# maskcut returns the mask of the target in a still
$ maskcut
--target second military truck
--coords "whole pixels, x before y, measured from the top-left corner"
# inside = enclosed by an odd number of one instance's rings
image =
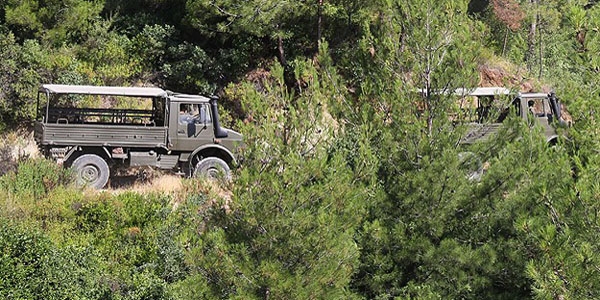
[[[74,169],[78,184],[102,189],[108,182],[112,167],[152,166],[162,169],[168,169],[187,176],[202,176],[215,177],[220,174],[229,177],[230,168],[236,161],[235,150],[242,142],[242,136],[237,132],[220,126],[216,98],[176,93],[153,87],[119,87],[45,84],[41,86],[38,95],[38,110],[34,131],[35,140],[43,155]],[[98,108],[97,103],[120,103],[120,108]]]
[[[461,119],[467,121],[467,131],[460,143],[465,144],[472,144],[478,141],[484,140],[494,135],[502,125],[502,123],[512,110],[519,118],[537,123],[541,126],[548,144],[553,145],[557,143],[559,136],[555,126],[566,123],[562,118],[561,103],[557,96],[553,93],[517,93],[502,87],[482,87],[471,89],[458,89],[453,94],[459,97],[459,105],[464,113]]]

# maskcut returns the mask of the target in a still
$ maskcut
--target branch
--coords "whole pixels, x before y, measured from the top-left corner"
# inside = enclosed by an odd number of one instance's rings
[[[231,13],[225,10],[216,4],[215,1],[211,1],[210,4],[210,5],[214,7],[221,13],[227,16],[229,16],[235,18],[239,18],[240,16],[236,14]]]

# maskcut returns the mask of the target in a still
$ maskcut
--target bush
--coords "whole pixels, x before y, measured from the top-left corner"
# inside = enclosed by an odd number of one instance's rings
[[[36,198],[40,196],[45,195],[58,186],[67,185],[72,181],[72,175],[70,170],[65,169],[51,161],[44,159],[28,159],[17,166],[16,170],[0,177],[0,190],[6,191],[8,195],[17,198],[32,196]]]
[[[0,299],[49,299],[100,298],[109,291],[109,287],[100,283],[97,279],[99,275],[98,262],[90,249],[85,247],[71,247],[61,248],[51,242],[47,236],[32,228],[4,219],[0,219]]]
[[[16,163],[13,158],[12,153],[12,147],[4,141],[2,146],[0,146],[0,176],[1,176],[11,171],[15,171],[16,169]]]

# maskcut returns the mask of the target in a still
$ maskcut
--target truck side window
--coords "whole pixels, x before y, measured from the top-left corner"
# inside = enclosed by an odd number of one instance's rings
[[[532,100],[530,100],[527,102],[529,114],[530,112],[532,115],[536,115],[536,113],[535,102]]]
[[[180,104],[179,111],[179,123],[182,124],[186,124],[193,123],[194,121],[194,116],[191,104]]]

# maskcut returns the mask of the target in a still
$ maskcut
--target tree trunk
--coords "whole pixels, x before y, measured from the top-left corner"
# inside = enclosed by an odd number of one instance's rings
[[[283,45],[283,39],[281,35],[279,36],[278,37],[278,45],[279,59],[282,66],[287,66],[287,62],[285,57],[285,53]]]
[[[317,52],[318,52],[320,47],[322,35],[322,14],[323,0],[318,0],[318,11],[317,30]]]
[[[539,73],[538,77],[540,80],[543,74],[543,43],[542,32],[543,32],[540,28],[539,37]]]
[[[531,72],[533,68],[534,64],[535,49],[536,43],[536,35],[537,29],[538,15],[537,8],[538,0],[530,0],[531,5],[534,9],[534,15],[531,22],[528,37],[528,50],[526,56],[526,61],[528,69]]]
[[[431,74],[429,67],[430,68],[428,65],[425,78],[425,89],[427,93],[426,104],[426,108],[428,113],[427,118],[427,129],[428,137],[432,138],[431,137],[433,132],[433,123],[435,104],[433,103],[433,99],[432,94],[433,92],[431,88]]]
[[[295,77],[293,69],[289,64],[288,66],[285,52],[283,38],[281,34],[277,38],[278,57],[280,63],[284,68],[284,81],[286,86],[288,90],[292,90],[297,83]],[[276,28],[280,28],[278,24]]]
[[[502,53],[502,57],[504,57],[506,53],[507,42],[510,29],[507,26],[506,30],[503,43]]]

